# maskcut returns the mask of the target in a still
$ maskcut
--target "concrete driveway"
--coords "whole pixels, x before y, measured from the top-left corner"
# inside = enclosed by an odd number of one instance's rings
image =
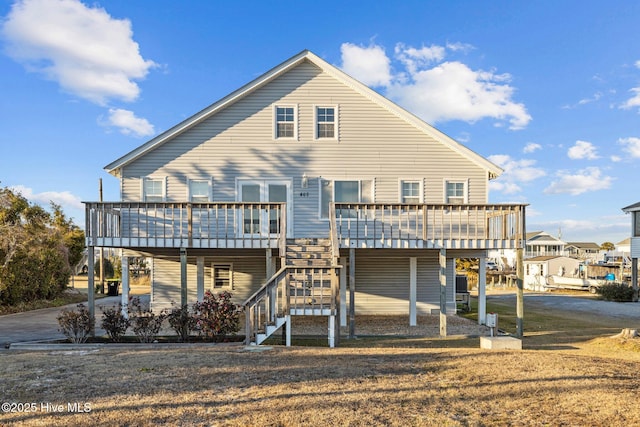
[[[609,317],[613,319],[633,319],[640,322],[640,303],[623,303],[599,300],[594,296],[589,295],[585,291],[585,295],[574,295],[530,293],[525,293],[524,297],[525,305],[525,319],[526,317],[526,306],[547,307],[582,313],[588,313],[596,316],[605,317]],[[515,307],[515,293],[499,294],[487,295],[487,300],[496,299],[503,300],[512,300]]]
[[[10,343],[26,342],[44,340],[65,339],[64,335],[58,331],[58,326],[57,317],[64,307],[55,307],[8,315],[0,316],[0,350],[7,348]],[[121,296],[113,296],[96,300],[96,335],[102,335],[106,332],[99,327],[101,316],[100,307],[117,305],[121,300]],[[143,303],[148,302],[150,295],[138,295]],[[72,304],[65,307],[71,309],[76,307],[76,304]]]

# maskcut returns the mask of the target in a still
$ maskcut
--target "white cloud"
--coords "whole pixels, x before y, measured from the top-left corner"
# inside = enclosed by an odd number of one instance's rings
[[[617,163],[622,161],[622,158],[620,156],[616,155],[611,155],[610,158],[611,161]]]
[[[510,74],[498,74],[493,71],[473,70],[463,63],[455,61],[440,62],[445,58],[447,49],[453,52],[469,50],[469,45],[451,43],[444,47],[433,45],[428,47],[416,48],[399,43],[394,50],[396,64],[402,71],[392,72],[392,61],[381,46],[360,47],[346,42],[341,46],[343,70],[366,85],[383,87],[386,91],[385,95],[428,122],[433,123],[454,120],[462,120],[472,123],[485,118],[497,119],[499,126],[503,122],[508,122],[511,129],[522,129],[532,120],[524,105],[513,101],[514,88],[508,84],[511,79]]]
[[[595,167],[591,167],[578,171],[575,175],[561,170],[557,175],[558,179],[550,184],[544,191],[545,194],[563,194],[578,195],[586,192],[602,190],[610,188],[614,179],[609,176],[603,176],[599,168]]]
[[[140,54],[138,45],[132,38],[131,24],[129,20],[112,18],[104,9],[97,7],[88,7],[77,0],[19,0],[13,5],[2,26],[1,32],[7,43],[7,53],[31,71],[37,72],[56,82],[66,91],[103,106],[111,98],[133,102],[141,91],[134,80],[143,79],[155,64],[152,60],[145,60]]]
[[[10,187],[11,190],[20,194],[32,203],[36,203],[48,207],[51,201],[63,207],[66,207],[85,210],[80,198],[79,198],[68,191],[60,192],[55,192],[51,191],[39,193],[34,193],[32,189],[22,185],[16,185]]]
[[[523,159],[517,160],[512,158],[508,155],[493,155],[488,157],[491,162],[501,167],[505,171],[498,179],[490,182],[490,190],[497,191],[507,194],[516,194],[522,190],[520,183],[528,183],[546,175],[543,169],[535,167],[536,161],[529,159]]]
[[[145,119],[136,117],[132,111],[121,109],[109,109],[108,125],[119,128],[120,132],[126,135],[133,135],[141,137],[150,136],[155,133],[154,126]]]
[[[539,144],[535,143],[529,143],[523,148],[523,152],[526,153],[532,153],[536,151],[541,149],[543,147]]]
[[[620,106],[620,108],[625,109],[631,109],[636,107],[640,107],[640,87],[635,88],[630,89],[630,93],[634,93],[634,95]]]
[[[623,145],[623,150],[634,158],[640,158],[640,138],[634,137],[630,137],[626,138],[620,138],[618,141],[619,144]]]
[[[570,147],[567,153],[568,157],[574,160],[582,159],[593,160],[598,159],[597,150],[593,144],[589,142],[578,140],[574,146]]]
[[[342,68],[345,72],[366,85],[373,86],[387,86],[391,81],[391,76],[390,61],[382,47],[374,45],[367,47],[363,47],[348,43],[341,44]]]

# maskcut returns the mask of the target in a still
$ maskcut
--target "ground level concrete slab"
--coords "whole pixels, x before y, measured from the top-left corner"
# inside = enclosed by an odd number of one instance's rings
[[[501,350],[505,349],[514,350],[522,350],[522,340],[520,339],[509,336],[495,336],[493,337],[480,337],[480,347],[483,349]]]

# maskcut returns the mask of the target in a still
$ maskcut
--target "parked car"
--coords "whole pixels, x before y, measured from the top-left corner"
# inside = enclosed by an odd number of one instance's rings
[[[498,264],[493,261],[487,261],[485,265],[486,265],[486,270],[491,271],[497,271],[498,269]]]

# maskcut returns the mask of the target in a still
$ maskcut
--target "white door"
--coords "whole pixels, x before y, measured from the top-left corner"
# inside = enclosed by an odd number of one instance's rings
[[[238,185],[238,189],[239,201],[246,203],[258,203],[263,202],[286,203],[287,215],[287,233],[291,236],[292,224],[291,184],[291,180],[239,180]],[[278,209],[260,209],[257,205],[245,207],[242,213],[241,227],[243,235],[270,235],[279,234],[281,225],[279,213]]]

